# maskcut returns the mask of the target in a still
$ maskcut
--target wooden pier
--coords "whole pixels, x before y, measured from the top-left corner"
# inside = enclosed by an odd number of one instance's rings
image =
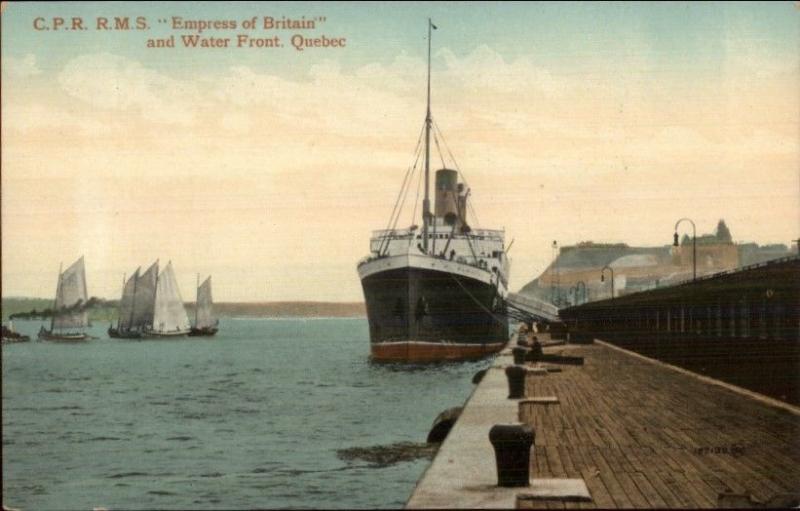
[[[408,507],[630,508],[705,508],[771,505],[786,506],[780,497],[800,493],[800,408],[705,378],[600,342],[588,345],[569,345],[548,349],[544,352],[584,357],[583,366],[562,365],[559,372],[531,373],[526,377],[526,398],[556,397],[556,403],[551,399],[509,400],[506,388],[491,395],[495,409],[505,410],[497,415],[490,413],[488,390],[477,389],[409,501]],[[490,488],[489,481],[496,481],[496,467],[487,433],[494,423],[508,422],[510,409],[516,409],[516,419],[532,425],[537,436],[531,454],[531,479],[584,479],[592,501],[577,502],[557,498],[547,499],[526,497],[526,488],[508,489]],[[512,363],[507,353],[502,354],[480,385],[498,386],[506,381],[500,367]],[[467,442],[458,437],[466,432],[470,437]],[[480,453],[480,466],[476,468],[476,453]],[[484,411],[472,410],[473,403]]]

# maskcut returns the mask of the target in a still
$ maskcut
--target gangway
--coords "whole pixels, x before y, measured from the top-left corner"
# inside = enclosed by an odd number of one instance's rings
[[[547,323],[561,322],[558,314],[559,308],[552,304],[533,297],[521,295],[517,293],[509,293],[506,299],[506,314],[509,318],[528,323],[533,321]]]

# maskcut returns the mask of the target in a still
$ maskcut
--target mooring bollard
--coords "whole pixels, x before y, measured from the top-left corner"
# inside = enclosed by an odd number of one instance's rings
[[[495,452],[498,477],[498,486],[505,487],[520,487],[529,485],[530,473],[530,452],[535,440],[535,432],[528,424],[499,424],[492,427],[489,433],[489,438]]]
[[[538,361],[542,359],[543,353],[541,344],[538,341],[533,343],[526,356],[525,360],[534,362]]]
[[[525,377],[527,370],[523,365],[513,365],[507,367],[505,370],[509,385],[509,399],[519,399],[525,397]]]
[[[527,347],[517,346],[512,349],[513,358],[514,360],[514,364],[521,365],[525,364],[526,356],[530,350]]]

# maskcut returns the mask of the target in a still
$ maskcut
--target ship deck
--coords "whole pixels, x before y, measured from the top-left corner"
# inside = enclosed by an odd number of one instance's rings
[[[502,368],[512,362],[508,350],[501,355],[469,400],[461,416],[410,499],[407,507],[634,508],[713,508],[768,503],[781,494],[800,493],[800,409],[690,373],[602,343],[587,345],[568,345],[544,351],[584,357],[584,366],[561,366],[561,372],[526,376],[526,397],[555,397],[558,403],[524,403],[507,399],[508,386]],[[493,424],[518,420],[532,425],[537,435],[531,458],[531,478],[583,479],[591,495],[591,501],[581,502],[524,498],[527,489],[497,489],[494,453],[487,434]]]

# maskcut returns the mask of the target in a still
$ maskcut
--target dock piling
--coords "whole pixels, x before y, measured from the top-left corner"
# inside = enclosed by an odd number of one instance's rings
[[[513,365],[506,367],[505,372],[508,380],[509,390],[508,399],[519,399],[525,397],[525,377],[527,372],[527,368],[521,365]]]
[[[513,424],[499,424],[492,427],[489,433],[489,439],[495,451],[498,479],[498,486],[505,487],[524,487],[530,485],[530,453],[535,441],[535,432],[529,425],[520,423]]]
[[[526,359],[530,349],[521,346],[517,346],[512,349],[512,353],[514,360],[514,364],[519,365],[524,365]]]

